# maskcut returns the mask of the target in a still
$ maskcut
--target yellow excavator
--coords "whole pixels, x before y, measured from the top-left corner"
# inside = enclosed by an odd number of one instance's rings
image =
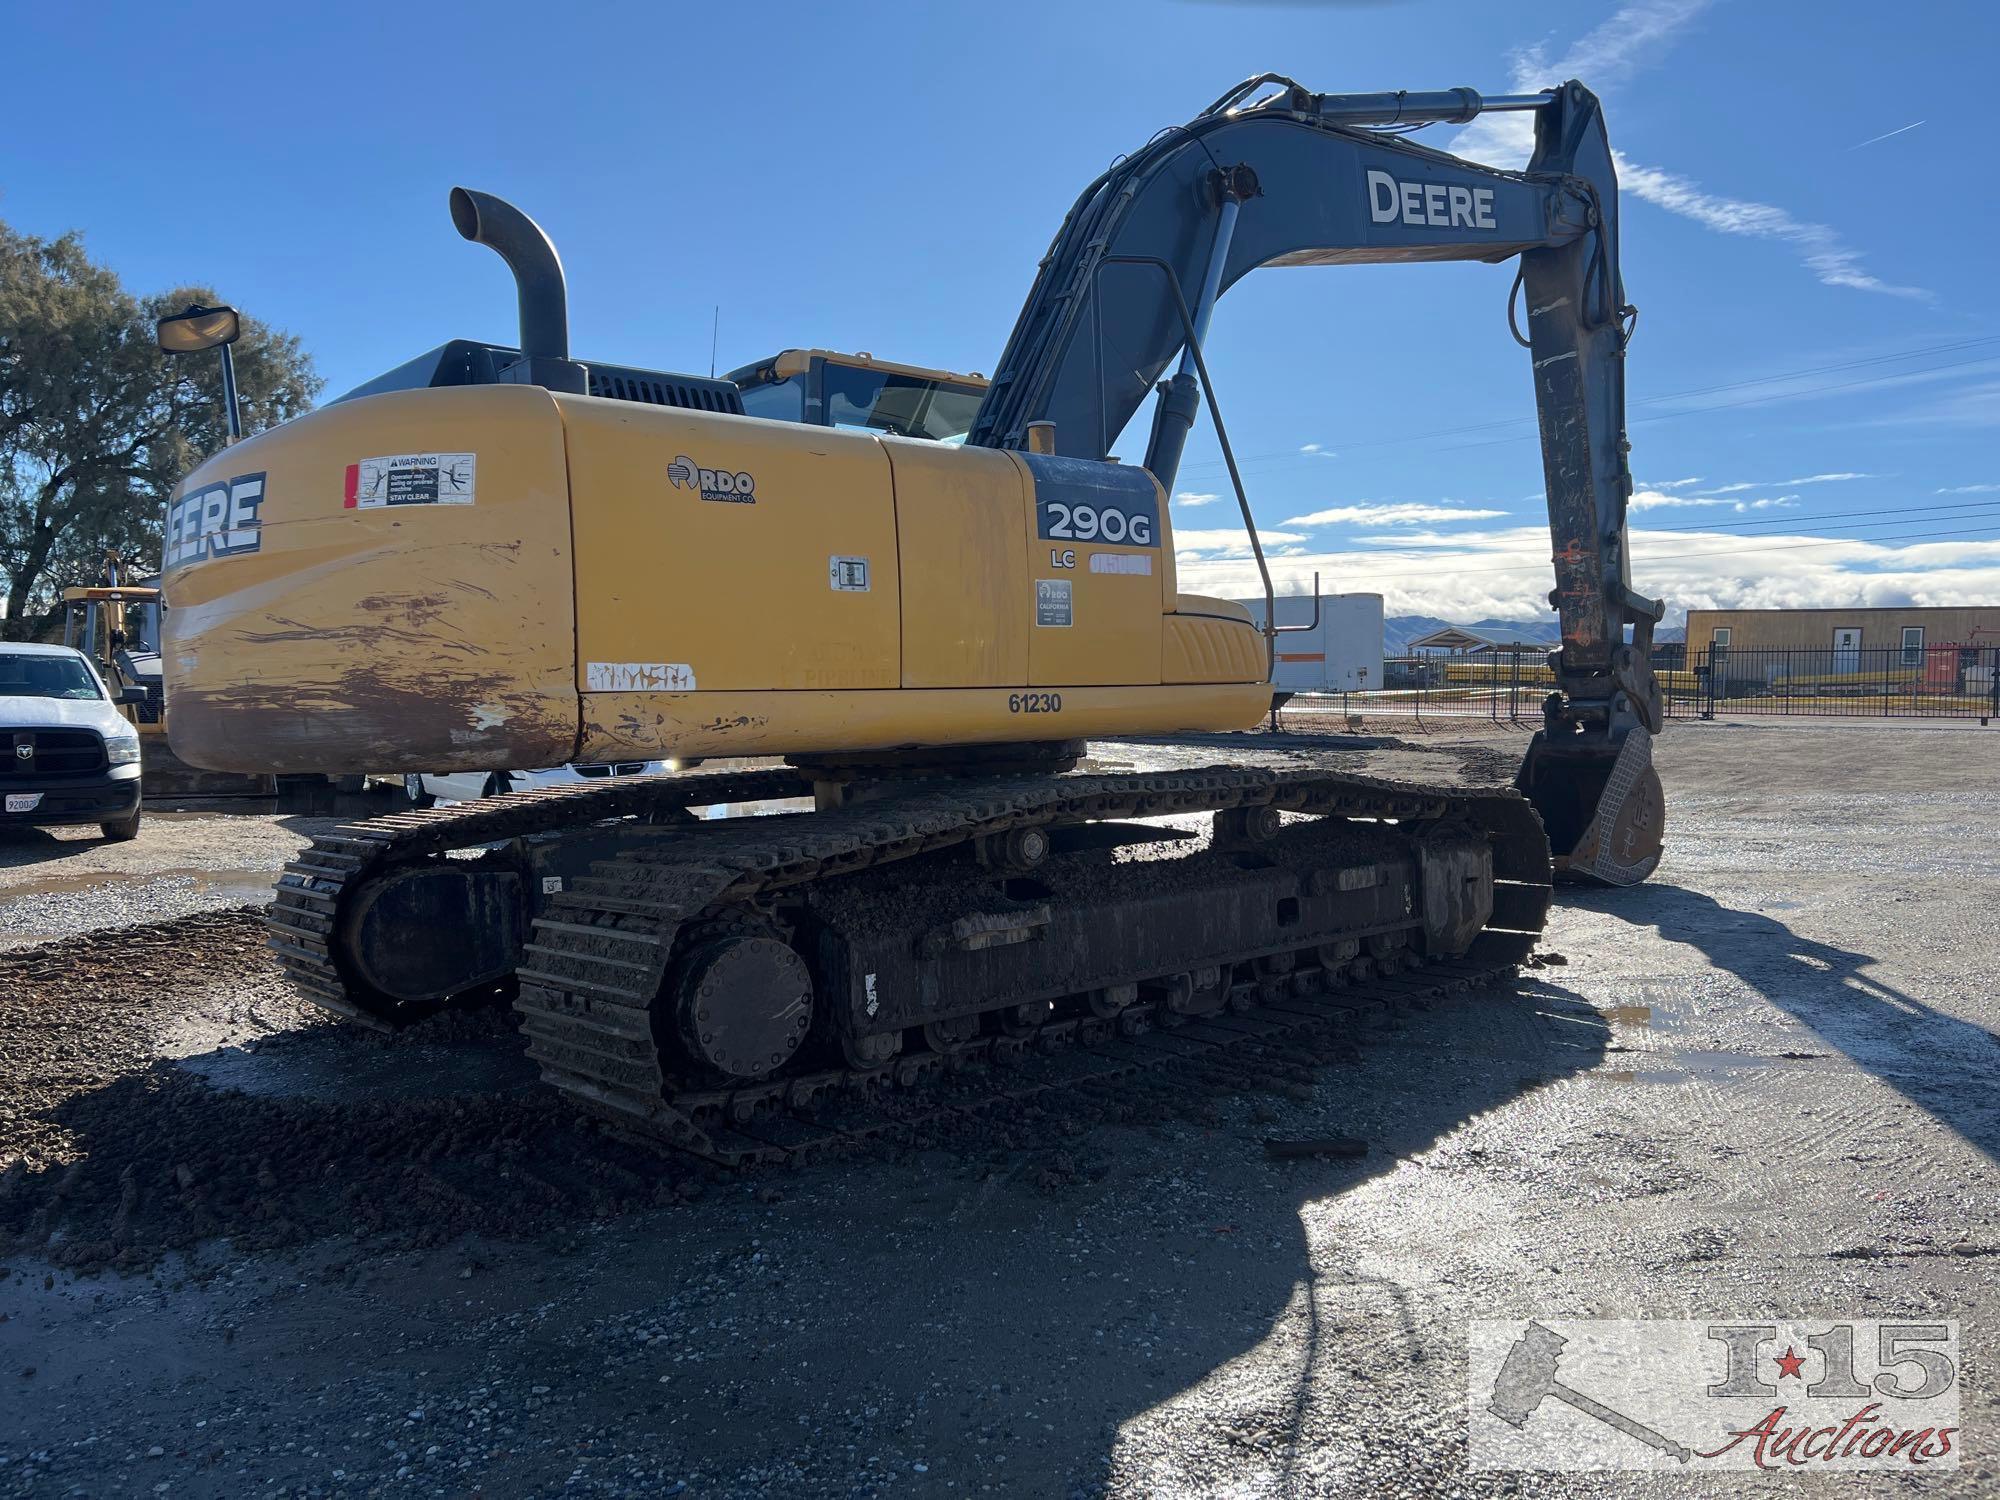
[[[1553,872],[1624,884],[1658,862],[1662,803],[1649,752],[1660,709],[1646,649],[1662,607],[1629,587],[1622,365],[1633,319],[1618,272],[1615,178],[1596,99],[1580,85],[1487,100],[1470,91],[1325,96],[1265,74],[1124,158],[1086,188],[1055,238],[991,380],[901,368],[857,395],[838,356],[795,350],[721,381],[572,358],[561,262],[535,223],[493,196],[454,189],[452,222],[511,266],[521,307],[518,349],[458,340],[207,462],[174,492],[165,541],[166,660],[177,747],[204,766],[281,771],[483,768],[639,758],[783,757],[783,767],[557,789],[375,819],[323,836],[283,873],[270,914],[271,943],[304,993],[357,1023],[393,1029],[468,997],[508,995],[546,1079],[591,1111],[724,1163],[786,1154],[823,1092],[955,1073],[1067,1044],[1212,1046],[1310,1023],[1329,990],[1421,995],[1512,971],[1544,925]],[[1257,534],[1201,351],[1215,303],[1259,266],[1518,258],[1543,442],[1562,638],[1553,693],[1514,790],[1482,792],[1234,765],[1121,775],[1075,770],[1087,739],[1253,728],[1268,710],[1275,638],[1238,605],[1180,590],[1167,503],[1184,441],[1206,400],[1253,544]],[[1495,109],[1533,111],[1539,145],[1526,172],[1501,172],[1419,147],[1402,132]],[[1146,401],[1154,403],[1144,463],[1118,463],[1111,446]],[[787,798],[794,811],[750,818],[697,814]]]

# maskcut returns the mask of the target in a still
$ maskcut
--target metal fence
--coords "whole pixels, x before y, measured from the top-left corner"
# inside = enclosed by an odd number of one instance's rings
[[[1670,716],[1707,718],[1758,715],[1817,717],[1957,718],[1989,723],[2000,716],[2000,647],[1941,645],[1903,648],[1697,648],[1688,667],[1660,674]]]
[[[1689,719],[1759,715],[1814,717],[1959,718],[1987,724],[2000,719],[2000,646],[1938,646],[1922,648],[1818,649],[1689,648],[1676,644],[1658,647],[1652,657],[1669,718]],[[1363,723],[1387,719],[1462,728],[1471,719],[1524,728],[1539,727],[1542,702],[1555,685],[1545,652],[1537,651],[1385,659],[1382,689],[1344,694],[1300,694],[1279,712],[1278,724],[1300,717]]]

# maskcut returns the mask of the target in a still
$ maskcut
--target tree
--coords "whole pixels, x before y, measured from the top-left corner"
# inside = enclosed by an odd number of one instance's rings
[[[50,241],[19,233],[0,221],[0,591],[6,596],[0,638],[34,638],[56,619],[62,587],[95,580],[107,548],[117,549],[142,571],[160,556],[164,503],[175,482],[224,443],[227,431],[218,356],[166,356],[156,346],[153,320],[196,301],[211,306],[220,300],[209,287],[184,287],[144,300],[127,293],[112,270],[92,262],[75,232]],[[262,429],[308,410],[323,383],[297,340],[246,317],[234,357],[245,433]]]

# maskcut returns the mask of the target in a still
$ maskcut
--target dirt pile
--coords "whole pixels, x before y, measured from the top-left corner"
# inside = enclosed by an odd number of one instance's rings
[[[426,1046],[517,1049],[507,1012],[445,1016],[390,1042],[331,1025],[282,991],[256,914],[246,909],[100,933],[0,956],[0,1047],[10,1062],[0,1093],[0,1246],[43,1251],[63,1266],[141,1268],[165,1252],[225,1234],[249,1250],[296,1245],[333,1232],[384,1233],[413,1246],[437,1244],[469,1231],[522,1237],[559,1232],[634,1208],[672,1203],[701,1189],[695,1172],[644,1147],[614,1139],[538,1088],[487,1096],[453,1093],[448,1076],[433,1093],[393,1097],[262,1095],[217,1086],[163,1045],[193,1014],[250,1015],[256,1037],[235,1052],[306,1046],[361,1053]]]
[[[0,1044],[14,1063],[0,1089],[0,1251],[38,1254],[71,1269],[146,1269],[164,1254],[225,1236],[240,1250],[282,1249],[350,1233],[390,1248],[433,1248],[467,1235],[566,1244],[588,1224],[697,1199],[723,1174],[591,1122],[535,1080],[506,1006],[447,1013],[389,1039],[331,1021],[290,993],[265,949],[258,914],[250,909],[117,929],[0,956]],[[1100,1086],[1038,1088],[955,1112],[922,1088],[869,1103],[832,1097],[822,1112],[861,1111],[872,1129],[853,1151],[875,1157],[944,1148],[976,1170],[994,1162],[1058,1196],[1096,1179],[1105,1166],[1079,1142],[1097,1124],[1213,1119],[1218,1099],[1235,1092],[1301,1089],[1319,1067],[1356,1061],[1352,1038],[1328,1033],[1291,1042],[1292,1054],[1252,1061],[1236,1053]],[[792,1168],[769,1168],[759,1188],[775,1200]],[[885,1113],[899,1122],[889,1133],[871,1133]]]

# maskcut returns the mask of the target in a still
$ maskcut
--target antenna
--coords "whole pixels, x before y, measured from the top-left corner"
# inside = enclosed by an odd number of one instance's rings
[[[719,336],[719,303],[714,308],[712,324],[711,359],[710,378],[714,378],[716,370],[716,353]]]

